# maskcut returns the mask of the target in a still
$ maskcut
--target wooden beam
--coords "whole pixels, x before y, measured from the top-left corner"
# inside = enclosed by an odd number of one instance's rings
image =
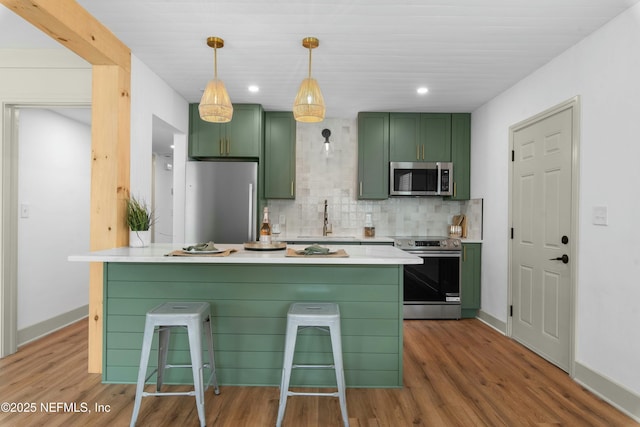
[[[128,230],[126,222],[124,200],[129,194],[130,168],[130,83],[131,61],[130,50],[104,26],[73,0],[0,0],[3,4],[93,65],[92,84],[92,158],[91,181],[90,245],[91,251],[128,245]],[[88,372],[99,374],[102,370],[102,307],[103,277],[102,264],[91,264],[89,279],[89,345]]]
[[[92,16],[74,0],[0,0],[5,6],[14,12],[93,65],[119,65],[130,73],[130,49],[117,38],[111,31]]]

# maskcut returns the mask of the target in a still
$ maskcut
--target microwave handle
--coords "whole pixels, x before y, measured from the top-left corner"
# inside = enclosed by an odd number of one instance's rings
[[[436,164],[437,176],[437,183],[436,194],[439,195],[440,195],[441,191],[441,166],[440,162],[437,162]]]

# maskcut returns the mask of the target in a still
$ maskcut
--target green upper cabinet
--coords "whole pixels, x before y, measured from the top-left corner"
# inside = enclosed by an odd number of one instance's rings
[[[476,317],[481,305],[481,243],[463,243],[462,248],[461,277],[461,306],[463,318],[472,318]]]
[[[295,194],[296,158],[296,124],[292,112],[265,112],[264,151],[265,175],[264,190],[266,199],[295,199]]]
[[[259,158],[263,137],[263,111],[261,106],[257,104],[234,104],[233,119],[227,123],[214,123],[206,122],[200,119],[198,109],[198,104],[190,104],[189,149],[189,156],[193,158],[211,157],[216,158]]]
[[[432,162],[441,161],[451,161],[451,114],[439,113],[390,113],[390,161],[428,161]]]
[[[358,116],[358,186],[357,191],[358,199],[388,199],[389,183],[389,113],[361,112]]]
[[[435,113],[424,113],[420,115],[420,134],[421,146],[420,161],[441,162],[447,162],[451,161],[451,114]]]
[[[453,173],[453,183],[454,195],[450,198],[453,200],[468,200],[470,196],[470,125],[471,115],[468,113],[458,113],[452,114],[451,123],[451,160],[454,164]]]
[[[420,114],[416,113],[389,113],[390,151],[389,157],[391,161],[399,162],[402,161],[416,161],[420,160],[421,147],[420,132]]]

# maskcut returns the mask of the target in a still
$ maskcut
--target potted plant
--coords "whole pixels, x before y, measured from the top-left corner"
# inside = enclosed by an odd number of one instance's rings
[[[134,197],[131,197],[126,200],[127,208],[127,223],[130,229],[129,244],[130,247],[145,247],[149,245],[150,241],[150,226],[154,223],[154,219],[152,213],[144,201],[140,201]]]

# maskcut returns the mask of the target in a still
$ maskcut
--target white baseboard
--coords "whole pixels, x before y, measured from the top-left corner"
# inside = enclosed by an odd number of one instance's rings
[[[501,333],[501,334],[506,335],[506,323],[505,323],[481,310],[479,310],[477,318],[489,326]]]
[[[51,333],[79,320],[88,316],[88,304],[75,309],[17,331],[17,345],[20,346]]]
[[[611,380],[583,365],[575,361],[574,380],[607,402],[632,418],[636,421],[640,422],[640,396]]]

